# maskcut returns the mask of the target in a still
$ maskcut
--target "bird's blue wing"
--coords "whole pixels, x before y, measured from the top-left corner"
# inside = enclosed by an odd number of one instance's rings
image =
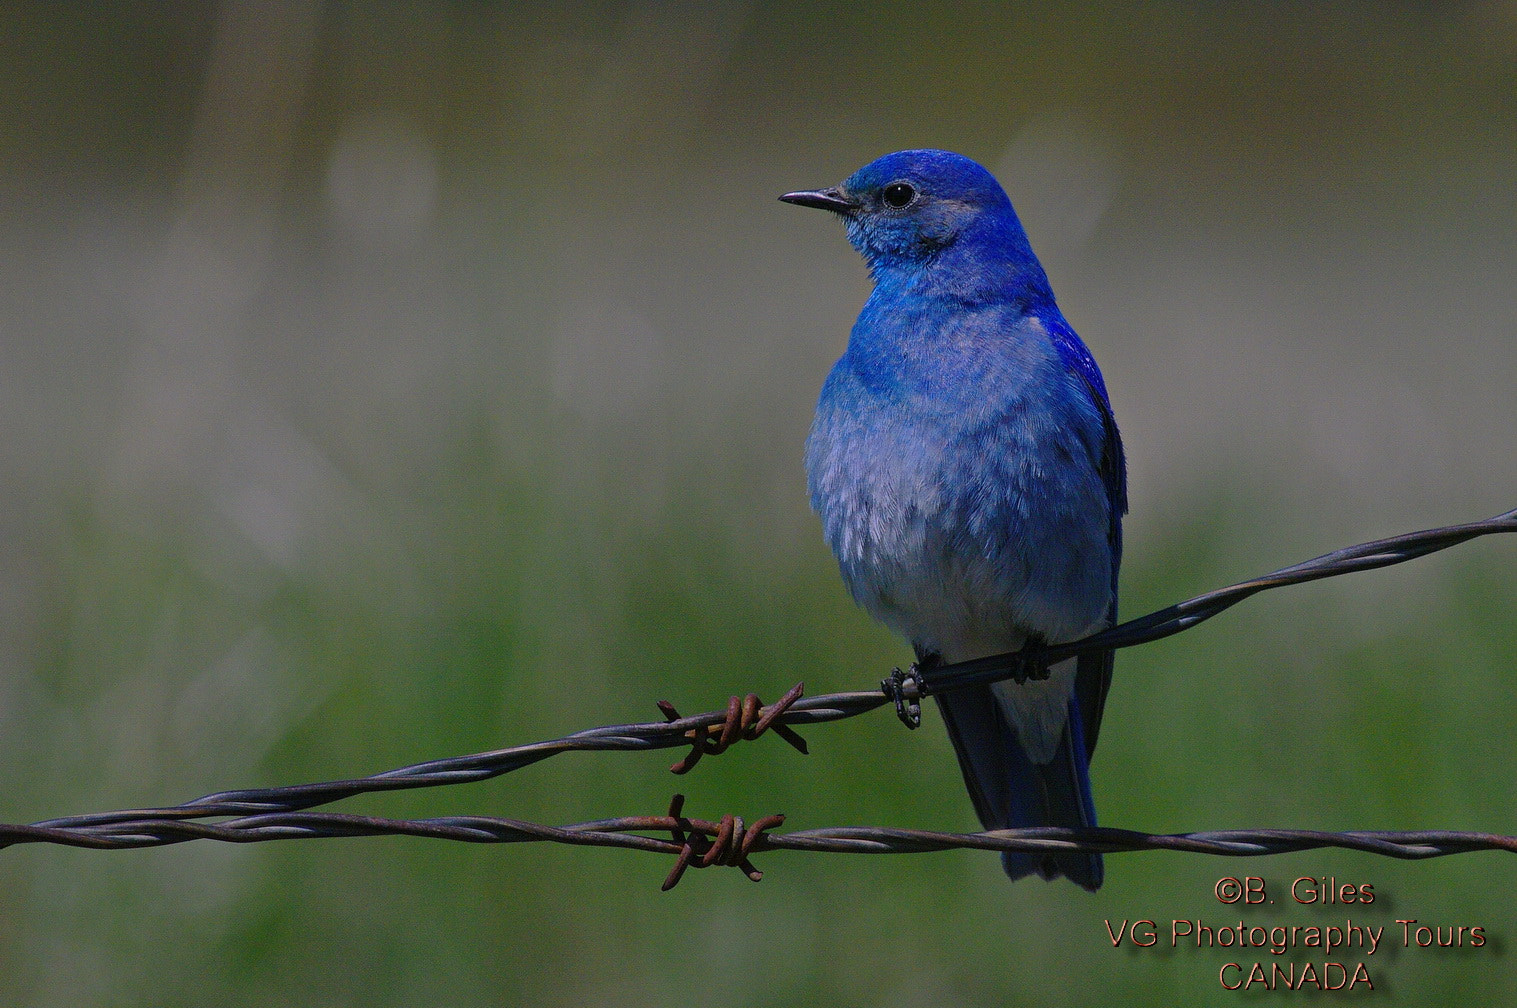
[[[1098,467],[1109,501],[1109,539],[1111,554],[1111,600],[1108,612],[1108,623],[1115,624],[1117,617],[1118,574],[1122,550],[1121,518],[1127,512],[1127,498],[1125,454],[1102,375],[1090,351],[1063,318],[1050,323],[1045,322],[1061,358],[1069,369],[1080,378],[1101,415],[1103,434]],[[1114,651],[1106,650],[1078,658],[1075,700],[1081,719],[1087,756],[1093,755],[1113,671]]]

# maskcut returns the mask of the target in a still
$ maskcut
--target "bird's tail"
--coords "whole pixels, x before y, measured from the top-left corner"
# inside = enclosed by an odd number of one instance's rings
[[[988,829],[1046,826],[1086,827],[1096,824],[1082,723],[1077,700],[1071,699],[1064,734],[1049,763],[1034,763],[1026,754],[1016,731],[986,685],[941,694],[938,698],[965,780],[981,822]],[[1103,880],[1103,863],[1100,854],[1068,854],[1004,852],[1003,869],[1013,880],[1034,873],[1049,881],[1062,875],[1088,890],[1098,890]]]

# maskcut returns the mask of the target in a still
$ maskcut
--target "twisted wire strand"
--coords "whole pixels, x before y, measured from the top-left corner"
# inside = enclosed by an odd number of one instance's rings
[[[1038,659],[1047,666],[1088,651],[1128,647],[1157,640],[1182,632],[1263,591],[1403,563],[1486,535],[1517,532],[1517,508],[1486,520],[1410,533],[1339,549],[1250,580],[1217,589],[1132,620],[1074,642],[1042,645]],[[935,668],[931,675],[931,687],[923,692],[936,693],[1006,678],[1023,667],[1023,652],[1018,651]]]
[[[1517,836],[1455,831],[1325,831],[1282,829],[1234,830],[1155,835],[1126,829],[1041,827],[964,833],[882,827],[830,827],[775,833],[785,816],[765,816],[746,829],[741,818],[728,815],[717,821],[686,818],[682,813],[683,796],[676,795],[668,815],[611,818],[556,827],[500,817],[462,816],[406,820],[327,812],[293,812],[247,816],[218,823],[152,818],[67,829],[36,826],[0,826],[0,843],[44,842],[89,849],[133,849],[207,839],[241,844],[281,840],[400,836],[483,844],[546,842],[628,849],[672,855],[678,859],[663,888],[672,888],[687,867],[738,866],[756,881],[762,875],[748,860],[752,855],[778,851],[866,854],[921,854],[963,849],[1025,852],[1102,853],[1170,851],[1230,857],[1254,857],[1327,848],[1347,849],[1405,860],[1419,860],[1477,851],[1517,851]],[[648,833],[670,833],[668,840]]]
[[[307,810],[361,794],[483,781],[570,751],[634,751],[690,746],[692,753],[674,767],[677,773],[692,768],[701,753],[718,753],[739,738],[751,739],[770,727],[804,753],[804,742],[780,726],[821,724],[851,718],[902,699],[886,689],[802,697],[799,684],[776,704],[763,707],[755,696],[731,700],[726,710],[683,717],[661,702],[666,721],[596,727],[557,739],[415,764],[356,779],[216,792],[176,806],[75,815],[24,825],[0,825],[0,847],[39,842],[94,849],[128,849],[204,839],[243,843],[283,839],[399,835],[480,843],[551,842],[622,847],[675,854],[681,859],[665,887],[675,883],[685,866],[746,865],[746,855],[775,849],[867,853],[917,853],[958,848],[1103,853],[1143,850],[1176,850],[1231,856],[1253,856],[1334,846],[1412,860],[1478,850],[1517,850],[1517,838],[1495,834],[1449,831],[1333,833],[1303,830],[1243,830],[1161,835],[1109,828],[1038,828],[965,834],[873,827],[828,828],[779,834],[769,832],[781,817],[766,817],[745,830],[734,816],[717,823],[683,818],[678,797],[667,816],[618,818],[558,827],[502,818],[472,816],[401,820]],[[1128,647],[1177,634],[1264,590],[1405,562],[1485,535],[1517,531],[1517,509],[1488,520],[1406,534],[1340,549],[1257,578],[1203,594],[1072,643],[1045,646],[1038,658],[1050,664],[1089,650]],[[908,698],[1010,677],[1024,667],[1021,652],[937,667],[928,686],[909,680],[901,688]],[[670,831],[670,840],[640,834]]]

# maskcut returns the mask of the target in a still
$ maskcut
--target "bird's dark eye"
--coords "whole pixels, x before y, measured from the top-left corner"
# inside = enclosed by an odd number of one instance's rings
[[[913,186],[905,182],[894,182],[884,187],[881,196],[884,203],[888,206],[895,209],[901,209],[907,206],[915,199],[917,192]]]

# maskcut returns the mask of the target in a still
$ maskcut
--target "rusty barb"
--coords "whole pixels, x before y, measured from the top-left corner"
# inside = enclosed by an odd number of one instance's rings
[[[703,868],[717,865],[738,867],[753,881],[758,882],[764,875],[749,861],[749,856],[763,840],[765,832],[783,824],[785,816],[779,813],[762,817],[746,828],[742,818],[726,813],[718,823],[689,819],[683,816],[684,794],[674,794],[668,810],[669,828],[674,841],[680,848],[676,861],[661,887],[662,891],[673,889],[689,867]]]
[[[803,695],[804,683],[797,683],[777,703],[765,708],[756,694],[750,693],[743,698],[732,696],[729,700],[725,720],[717,724],[697,726],[683,733],[692,746],[690,752],[670,768],[674,774],[684,774],[693,768],[703,756],[720,754],[738,740],[753,740],[772,727],[777,734],[802,754],[809,753],[803,738],[787,725],[776,721]],[[680,720],[681,716],[670,701],[660,700],[656,704],[669,723]]]

